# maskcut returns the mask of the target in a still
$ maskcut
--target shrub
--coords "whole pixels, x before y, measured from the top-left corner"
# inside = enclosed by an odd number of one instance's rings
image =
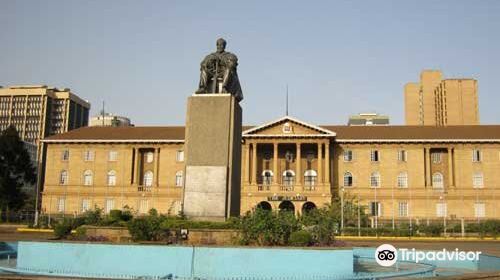
[[[334,242],[334,233],[338,226],[335,211],[331,208],[325,207],[320,209],[314,209],[310,211],[301,217],[301,221],[304,226],[308,228],[312,235],[313,241],[318,244],[323,246],[330,245]]]
[[[68,218],[64,218],[63,220],[59,221],[60,222],[56,224],[54,228],[54,235],[57,237],[55,238],[61,239],[65,238],[69,235],[71,234],[71,230],[73,229],[73,220]]]
[[[311,245],[312,241],[312,236],[310,232],[303,230],[299,230],[301,231],[298,231],[291,233],[289,243],[293,246],[307,246]]]
[[[129,231],[134,241],[166,241],[170,236],[170,231],[166,229],[162,228],[161,223],[165,220],[165,216],[160,216],[154,211],[150,211],[150,215],[148,216],[134,218],[133,220],[129,221],[127,225]]]
[[[98,208],[93,209],[95,210],[90,210],[86,211],[83,215],[84,219],[86,225],[98,225],[101,223],[102,219],[102,209]]]

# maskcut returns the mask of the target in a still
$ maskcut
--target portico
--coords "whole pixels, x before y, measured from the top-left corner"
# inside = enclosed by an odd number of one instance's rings
[[[243,135],[244,143],[243,167],[244,173],[242,184],[242,196],[246,196],[247,205],[242,205],[243,212],[265,205],[270,205],[273,210],[293,208],[296,213],[301,213],[303,208],[310,209],[331,201],[331,161],[330,154],[332,154],[330,142],[336,133],[297,120],[290,117],[285,117],[276,121],[244,131]],[[313,199],[315,203],[308,200]]]

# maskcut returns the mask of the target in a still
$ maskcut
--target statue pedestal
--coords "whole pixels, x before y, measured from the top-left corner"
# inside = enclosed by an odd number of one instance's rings
[[[231,216],[238,216],[240,207],[241,159],[242,110],[234,96],[230,94],[197,94],[188,98],[185,139],[186,161],[186,177],[183,198],[183,214],[190,218],[197,220],[222,221]]]

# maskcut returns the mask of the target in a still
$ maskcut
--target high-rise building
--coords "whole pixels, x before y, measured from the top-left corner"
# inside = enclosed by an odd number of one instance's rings
[[[89,126],[111,126],[115,127],[124,126],[132,126],[130,119],[126,117],[114,115],[115,114],[105,113],[107,114],[102,114],[91,117]]]
[[[409,83],[405,85],[405,119],[407,125],[436,125],[440,126],[449,125],[474,125],[479,124],[478,95],[477,92],[477,81],[473,79],[443,79],[441,71],[435,70],[425,70],[420,74],[420,83]]]
[[[348,125],[389,125],[389,117],[385,115],[381,115],[376,113],[359,113],[361,114],[349,116]]]
[[[13,86],[4,88],[0,88],[0,131],[5,130],[9,125],[14,125],[20,136],[23,141],[37,145],[39,140],[48,136],[66,132],[80,127],[88,125],[90,104],[72,93],[68,88],[60,89],[43,85],[29,85],[27,86]]]

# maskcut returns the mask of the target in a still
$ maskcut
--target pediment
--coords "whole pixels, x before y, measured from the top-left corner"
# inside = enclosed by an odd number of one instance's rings
[[[243,137],[333,137],[337,134],[329,130],[322,128],[318,126],[312,125],[289,116],[285,116],[277,120],[258,126],[254,127],[243,132]]]

